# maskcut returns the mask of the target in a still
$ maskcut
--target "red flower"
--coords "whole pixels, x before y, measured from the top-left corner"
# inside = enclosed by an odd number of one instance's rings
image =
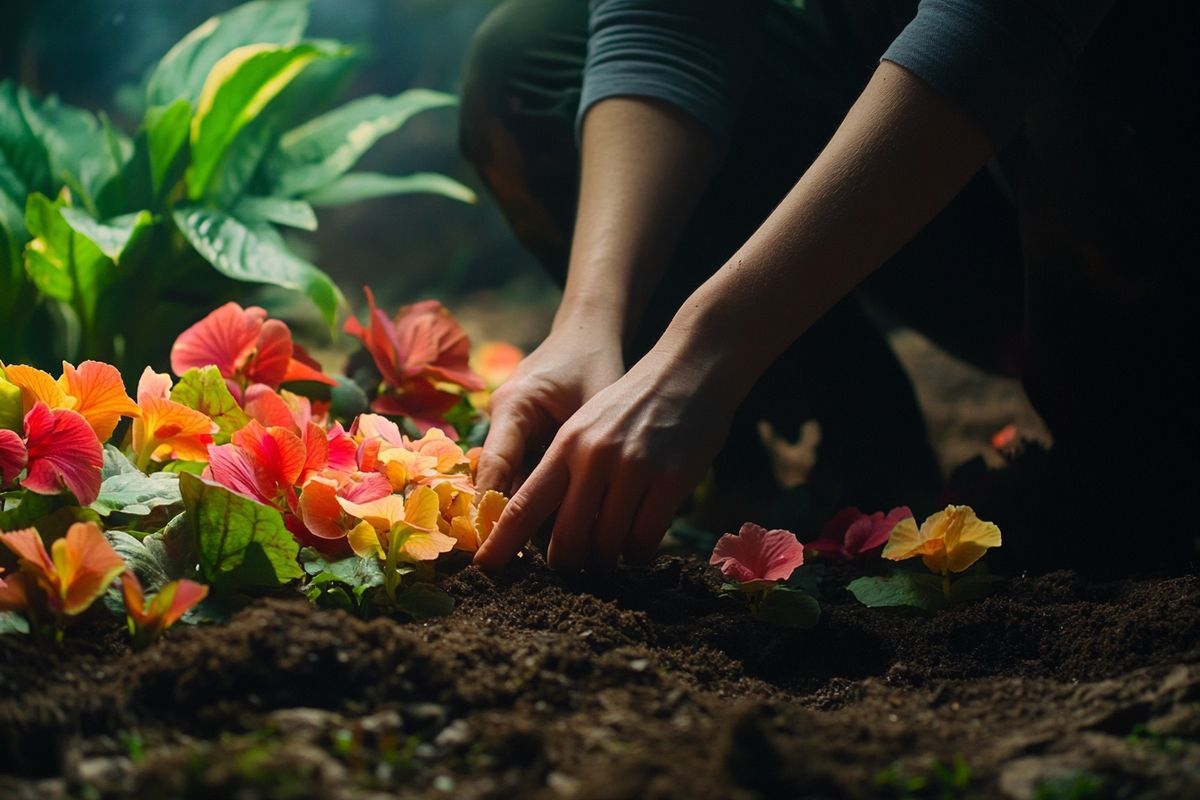
[[[266,310],[254,306],[244,309],[236,303],[230,302],[214,311],[181,334],[174,344],[171,354],[171,368],[180,378],[189,369],[216,365],[223,377],[239,386],[260,382],[276,389],[283,383],[297,381],[312,381],[333,385],[337,383],[313,367],[311,359],[294,345],[290,329],[281,321],[268,319]]]
[[[469,367],[469,339],[440,302],[430,300],[402,307],[391,320],[377,308],[373,293],[365,286],[369,309],[369,324],[365,329],[353,316],[346,321],[344,331],[361,340],[373,359],[389,391],[373,401],[372,408],[378,413],[408,417],[424,431],[432,427],[443,427],[439,418],[458,401],[459,394],[442,388],[437,384],[451,384],[469,391],[483,391],[485,384]]]
[[[804,547],[791,532],[779,529],[769,531],[754,523],[744,523],[738,535],[726,534],[718,540],[709,563],[719,568],[724,575],[742,584],[779,581],[788,579],[794,570],[804,562]]]
[[[92,428],[84,417],[74,411],[66,409],[51,410],[45,403],[37,402],[25,417],[24,424],[26,437],[25,446],[27,453],[27,474],[21,483],[25,488],[39,494],[51,495],[61,493],[64,488],[73,494],[80,505],[87,506],[97,499],[102,479],[103,453],[101,444]]]
[[[15,432],[5,429],[0,429],[0,487],[7,485],[25,468],[28,458],[25,445],[21,438]]]
[[[890,511],[886,516],[881,511],[868,515],[853,507],[841,510],[825,525],[820,538],[807,544],[806,547],[832,559],[849,560],[878,557],[892,532],[900,522],[913,516],[909,508],[902,506]]]

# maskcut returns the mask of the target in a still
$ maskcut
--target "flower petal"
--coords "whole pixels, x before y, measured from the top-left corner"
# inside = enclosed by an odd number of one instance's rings
[[[54,564],[37,530],[32,527],[11,532],[0,534],[0,542],[16,555],[21,562],[22,568],[45,580],[49,584],[54,584],[56,577]]]
[[[72,524],[65,537],[55,541],[51,548],[52,557],[60,580],[59,590],[63,614],[74,615],[83,612],[100,596],[126,567],[124,560],[115,552],[97,525],[92,522]]]
[[[7,380],[21,389],[23,406],[23,412],[27,414],[37,402],[43,402],[49,409],[74,408],[77,401],[65,393],[59,383],[50,374],[38,369],[24,365],[12,365],[4,368]]]
[[[374,557],[382,559],[386,557],[377,529],[370,522],[363,520],[348,533],[347,538],[351,549],[358,555],[362,557]]]
[[[346,536],[347,531],[343,524],[344,511],[338,500],[337,488],[319,479],[315,479],[305,485],[300,495],[299,504],[300,517],[308,531],[320,538],[332,540]]]
[[[271,498],[264,496],[260,491],[258,479],[251,456],[244,449],[232,444],[209,446],[207,453],[208,465],[202,477],[217,483],[242,496],[266,504],[271,504]]]
[[[263,324],[257,340],[255,353],[244,369],[247,379],[253,383],[261,383],[277,389],[288,371],[293,351],[292,331],[280,320],[268,320]]]
[[[38,402],[25,417],[26,446],[28,459],[26,476],[20,485],[39,494],[59,494],[64,488],[73,494],[80,505],[89,505],[96,500],[100,488],[103,463],[103,449],[93,430],[82,416],[68,409],[49,409],[44,403]]]
[[[26,447],[23,441],[15,432],[5,429],[0,429],[0,487],[7,485],[25,468],[28,458]]]
[[[228,302],[182,333],[175,342],[170,355],[172,371],[179,377],[191,368],[215,365],[225,378],[234,378],[256,346],[267,315],[264,309],[256,307],[244,309],[236,303]]]
[[[122,416],[134,417],[140,413],[138,405],[127,395],[122,378],[118,370],[111,365],[95,361],[83,361],[77,369],[65,361],[59,384],[66,394],[77,400],[74,410],[83,415],[95,432],[98,439],[103,442],[109,439]]]

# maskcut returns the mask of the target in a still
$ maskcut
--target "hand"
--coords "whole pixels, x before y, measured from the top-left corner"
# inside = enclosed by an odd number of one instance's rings
[[[620,341],[616,335],[604,334],[605,325],[578,319],[569,319],[556,327],[543,343],[521,362],[512,377],[493,394],[490,405],[491,426],[481,455],[476,482],[480,492],[493,489],[509,494],[521,484],[528,448],[548,445],[561,425],[596,393],[616,381],[624,372]]]
[[[552,569],[611,571],[622,555],[630,563],[646,562],[653,556],[679,505],[703,476],[725,438],[737,401],[712,388],[719,385],[692,361],[651,352],[625,376],[593,397],[563,424],[539,465],[509,502],[494,531],[475,556],[475,563],[490,570],[504,567],[550,515],[559,510],[547,555]]]

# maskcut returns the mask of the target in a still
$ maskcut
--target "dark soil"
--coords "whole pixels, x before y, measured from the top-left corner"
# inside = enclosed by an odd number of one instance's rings
[[[419,624],[361,620],[289,600],[260,601],[222,626],[176,630],[143,653],[129,653],[115,627],[72,632],[64,653],[47,652],[22,637],[0,637],[0,797],[451,797],[684,798],[771,797],[1200,797],[1200,579],[1185,576],[1091,584],[1068,572],[1011,580],[996,596],[932,616],[865,609],[834,593],[816,630],[789,633],[749,619],[737,600],[716,598],[717,576],[697,561],[663,556],[651,569],[625,572],[613,579],[565,581],[530,556],[496,581],[469,569],[448,582],[460,604],[449,619]]]

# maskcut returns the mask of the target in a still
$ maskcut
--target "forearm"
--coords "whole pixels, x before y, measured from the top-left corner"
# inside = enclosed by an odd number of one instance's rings
[[[555,320],[556,328],[567,325],[585,328],[597,336],[612,335],[624,342],[630,338],[644,310],[647,298],[662,274],[681,233],[713,171],[717,160],[717,142],[698,120],[660,101],[620,97],[602,100],[589,111],[583,123],[581,180],[577,216],[563,301]]]
[[[656,348],[660,356],[681,357],[702,373],[696,377],[722,383],[735,404],[773,360],[817,319],[904,244],[943,208],[991,155],[991,145],[980,129],[945,99],[902,68],[886,62],[882,64],[828,145],[776,210],[726,265],[689,298]]]

